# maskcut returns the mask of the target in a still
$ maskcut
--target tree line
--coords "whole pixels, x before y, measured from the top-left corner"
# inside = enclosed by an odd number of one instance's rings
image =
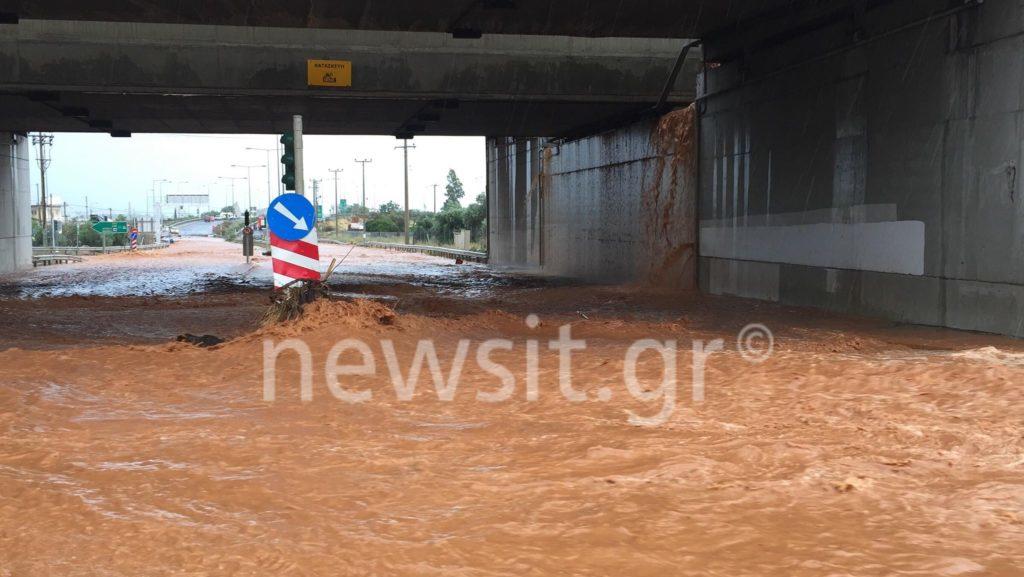
[[[455,233],[464,229],[470,230],[472,241],[481,243],[485,242],[486,230],[487,204],[485,193],[480,193],[472,203],[463,208],[461,201],[466,194],[463,184],[453,169],[449,170],[445,190],[445,199],[440,211],[435,213],[410,209],[411,226],[410,231],[416,243],[426,243],[449,244],[453,242]],[[404,232],[404,212],[398,203],[390,201],[381,205],[376,213],[371,214],[367,220],[365,226],[367,232]]]

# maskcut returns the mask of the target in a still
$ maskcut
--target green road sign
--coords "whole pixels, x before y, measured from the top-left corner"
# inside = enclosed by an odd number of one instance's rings
[[[323,219],[323,206],[321,205],[317,205],[316,208],[316,217],[318,221]]]
[[[125,221],[102,221],[94,223],[93,222],[92,229],[98,233],[117,233],[124,234],[128,233],[128,223]]]

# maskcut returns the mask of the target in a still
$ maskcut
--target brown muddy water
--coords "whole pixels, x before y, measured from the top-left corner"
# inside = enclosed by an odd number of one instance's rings
[[[341,290],[395,296],[394,311],[375,302],[318,303],[298,322],[269,329],[255,328],[267,300],[267,262],[245,269],[233,245],[197,238],[161,253],[96,257],[80,265],[44,269],[0,282],[0,575],[632,575],[812,576],[1024,575],[1024,348],[1018,340],[907,326],[739,300],[653,292],[632,287],[588,287],[509,275],[423,256],[355,249],[334,280]],[[451,401],[440,400],[425,368],[411,400],[398,399],[382,340],[389,341],[404,372],[420,339],[433,340],[445,376],[464,339],[469,352]],[[677,399],[666,422],[655,426],[631,424],[628,413],[651,416],[665,407],[661,357],[650,351],[639,358],[640,392],[624,386],[625,352],[634,341],[647,338],[679,342]],[[343,339],[361,339],[375,361],[375,374],[341,377],[341,387],[373,394],[359,405],[335,398],[323,371],[330,349]],[[276,401],[264,401],[264,345],[302,339],[312,357],[311,401],[300,401],[300,365],[294,353],[282,353],[276,365]],[[558,353],[547,346],[564,324],[588,347],[572,354],[573,384],[588,400],[570,403],[558,388]],[[508,367],[514,385],[510,399],[486,403],[476,395],[500,390],[503,380],[475,362],[480,343],[492,338],[510,339],[512,350],[495,349],[490,358]],[[774,353],[761,364],[748,363],[735,347],[738,331],[756,321],[775,332]],[[692,400],[692,342],[720,339],[725,349],[708,357],[703,401]],[[539,341],[537,399],[527,400],[526,353],[529,341]],[[227,336],[231,341],[206,350],[170,341],[181,332]],[[539,315],[539,327],[526,326],[529,313]],[[330,247],[325,252],[344,256],[349,247]]]

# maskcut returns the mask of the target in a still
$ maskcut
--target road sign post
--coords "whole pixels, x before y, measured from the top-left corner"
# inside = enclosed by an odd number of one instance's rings
[[[279,288],[298,280],[320,280],[318,239],[316,228],[316,212],[309,200],[299,194],[289,193],[277,197],[270,205],[267,212],[267,221],[270,231],[270,239],[275,288]]]
[[[254,248],[253,229],[248,225],[243,228],[242,235],[243,254],[246,258],[246,263],[249,264],[254,252]]]

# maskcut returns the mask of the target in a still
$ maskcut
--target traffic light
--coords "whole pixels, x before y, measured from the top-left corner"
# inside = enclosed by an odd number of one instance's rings
[[[284,165],[284,174],[281,179],[287,191],[294,191],[296,182],[295,171],[295,140],[294,133],[289,131],[283,134],[279,141],[283,144],[284,152],[280,162]]]

